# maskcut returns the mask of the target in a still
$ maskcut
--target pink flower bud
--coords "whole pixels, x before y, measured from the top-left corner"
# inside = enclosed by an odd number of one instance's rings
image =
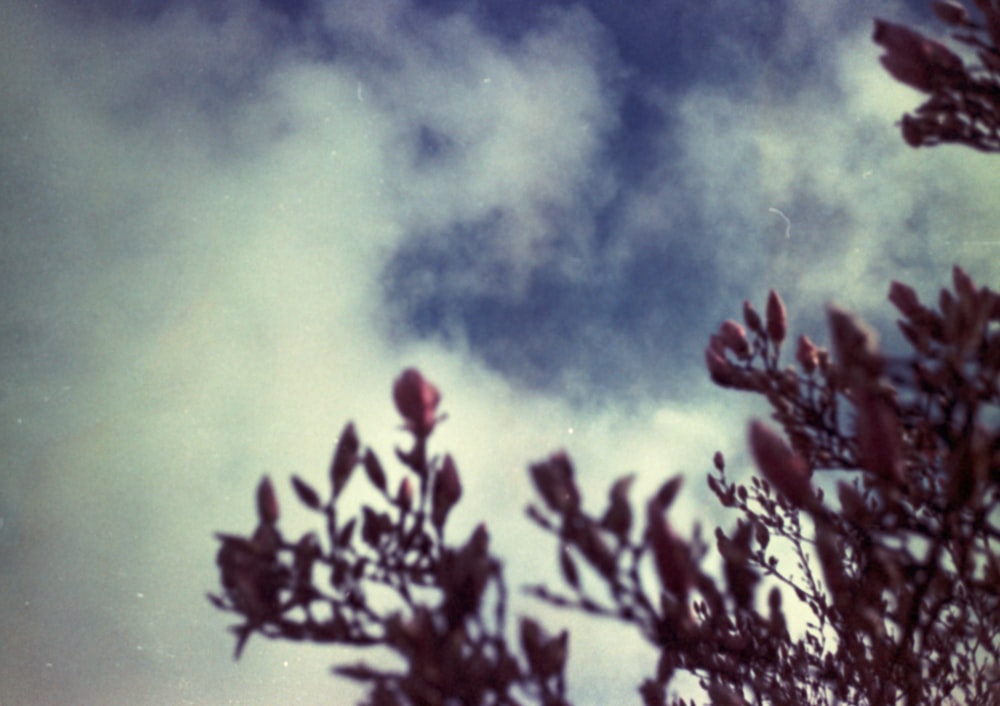
[[[276,523],[279,517],[279,508],[275,492],[269,477],[264,476],[258,486],[256,499],[257,503],[258,516],[261,523],[270,524]]]
[[[759,420],[753,420],[749,428],[749,445],[756,464],[766,478],[770,482],[797,507],[807,507],[814,502],[809,479],[810,471],[804,459],[792,450],[776,432]]]
[[[759,315],[748,300],[744,300],[743,305],[743,313],[745,322],[750,330],[756,333],[763,333],[762,323]]]
[[[427,381],[417,369],[409,368],[404,371],[395,382],[393,389],[393,396],[398,411],[407,422],[407,426],[416,436],[425,437],[431,433],[437,420],[436,410],[441,398],[439,391],[434,385]]]
[[[812,374],[818,366],[818,349],[808,336],[804,335],[799,335],[796,353],[796,359],[806,374]]]
[[[881,368],[882,360],[878,345],[878,336],[873,330],[853,315],[834,305],[830,305],[827,309],[833,347],[839,365],[846,371],[871,376],[877,375]]]
[[[739,378],[738,372],[727,359],[719,354],[711,346],[705,349],[705,357],[706,365],[711,377],[712,381],[721,386],[726,387],[732,387],[738,382]]]
[[[912,318],[920,314],[923,308],[915,291],[912,287],[897,281],[892,281],[890,287],[888,298],[905,317]]]
[[[963,5],[953,0],[936,0],[932,6],[934,12],[937,17],[945,23],[955,26],[964,26],[969,24],[968,13]]]
[[[750,347],[744,327],[732,320],[727,320],[721,325],[718,336],[723,345],[741,358],[747,358],[750,354]]]
[[[782,343],[787,333],[787,312],[784,304],[777,292],[772,289],[769,293],[766,309],[766,328],[767,334],[771,341],[776,344]]]

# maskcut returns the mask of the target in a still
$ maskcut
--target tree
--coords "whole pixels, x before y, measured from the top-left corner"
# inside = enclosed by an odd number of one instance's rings
[[[911,352],[901,356],[884,354],[873,331],[849,312],[830,306],[828,348],[799,335],[790,354],[785,304],[771,290],[762,316],[744,301],[741,323],[730,319],[710,339],[704,355],[710,377],[722,388],[762,395],[772,411],[773,424],[754,419],[748,427],[748,444],[760,475],[743,482],[731,477],[721,453],[715,453],[707,482],[718,501],[737,515],[732,529],[715,528],[714,553],[697,530],[687,539],[667,519],[682,479],[673,477],[637,506],[630,499],[631,475],[614,480],[600,513],[589,510],[577,486],[572,460],[562,451],[528,466],[539,500],[527,507],[528,518],[554,539],[562,586],[532,585],[527,590],[540,601],[631,625],[659,654],[657,670],[638,688],[646,706],[688,706],[670,687],[679,672],[696,676],[712,704],[1000,705],[1000,301],[1000,293],[976,285],[958,265],[934,307],[922,303],[912,288],[894,281],[887,292]],[[209,597],[219,609],[236,614],[236,657],[252,636],[386,649],[401,667],[361,661],[336,668],[341,676],[366,682],[371,706],[467,704],[564,704],[569,634],[550,635],[534,618],[521,619],[517,641],[508,634],[503,566],[491,551],[485,524],[457,544],[446,539],[449,514],[463,494],[453,457],[431,453],[430,440],[440,420],[440,392],[418,370],[408,369],[394,382],[393,397],[413,444],[395,454],[401,468],[390,473],[349,423],[336,444],[324,493],[293,476],[297,500],[322,521],[325,537],[311,531],[291,542],[281,533],[276,492],[267,477],[257,486],[257,528],[248,536],[219,534],[222,593]],[[984,69],[966,69],[951,51],[902,26],[876,20],[875,40],[889,51],[882,63],[898,79],[932,94],[928,102],[903,121],[904,138],[913,146],[953,142],[980,149],[997,149],[997,52],[1000,12],[989,0],[978,1],[985,25],[974,24],[957,4],[938,2],[937,15],[964,32],[955,38],[978,49]],[[343,505],[343,490],[361,466],[373,499],[356,511]],[[785,607],[790,600],[809,617],[802,627],[790,624]],[[703,567],[716,552],[722,564],[721,577]]]
[[[370,704],[377,706],[396,704],[513,704],[528,699],[555,706],[562,703],[568,634],[549,636],[533,618],[520,621],[520,652],[511,648],[506,638],[506,592],[501,563],[490,554],[488,529],[481,524],[464,543],[453,545],[444,541],[448,515],[463,493],[453,457],[428,455],[428,440],[441,417],[436,413],[441,393],[416,370],[408,369],[394,382],[394,399],[413,441],[411,449],[395,452],[403,471],[398,480],[388,475],[375,451],[363,448],[352,423],[345,427],[336,445],[329,471],[330,489],[323,495],[299,477],[291,478],[299,502],[322,518],[326,533],[325,544],[311,531],[294,542],[286,541],[280,531],[278,502],[270,479],[264,477],[257,488],[258,525],[249,537],[221,533],[218,556],[223,594],[208,596],[218,608],[240,615],[242,623],[234,627],[237,659],[251,635],[362,647],[383,646],[403,660],[403,671],[377,667],[364,662],[337,667],[339,675],[371,683]],[[345,517],[337,502],[359,464],[379,501]]]
[[[962,4],[954,0],[937,0],[932,7],[940,20],[954,28],[953,39],[972,51],[979,63],[967,66],[961,56],[941,43],[926,37],[908,27],[876,19],[874,40],[887,51],[880,59],[890,74],[901,82],[930,96],[913,114],[904,115],[901,122],[903,138],[913,147],[930,146],[945,143],[961,144],[986,152],[1000,152],[1000,18],[1000,4],[995,0],[974,0],[981,18],[975,20]]]

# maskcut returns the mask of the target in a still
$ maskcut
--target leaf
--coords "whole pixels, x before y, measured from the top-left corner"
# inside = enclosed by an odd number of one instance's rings
[[[627,497],[628,491],[635,478],[635,474],[630,474],[618,479],[613,485],[609,493],[609,505],[600,522],[601,526],[613,533],[621,542],[626,539],[632,524],[632,510]]]
[[[353,423],[348,423],[343,430],[337,444],[331,461],[330,472],[334,496],[337,497],[349,479],[357,462],[359,446],[359,440]]]
[[[767,528],[762,522],[757,522],[755,525],[756,540],[762,549],[766,549],[768,545],[770,536]]]
[[[275,492],[269,477],[264,476],[258,486],[256,495],[258,516],[261,523],[269,524],[273,524],[277,522],[279,514],[279,508]]]
[[[300,501],[308,507],[315,510],[321,509],[322,503],[318,493],[306,482],[297,476],[292,475],[292,485]]]
[[[354,529],[356,525],[357,517],[350,519],[340,530],[337,536],[337,547],[342,548],[348,546],[351,542]]]
[[[675,499],[683,480],[682,476],[678,475],[672,478],[661,486],[656,496],[656,501],[663,511],[667,510]]]
[[[351,665],[338,666],[333,668],[334,673],[359,681],[370,681],[378,679],[383,676],[382,672],[362,662]]]
[[[376,488],[385,493],[387,485],[386,482],[386,476],[381,464],[375,453],[371,449],[367,449],[363,459],[363,465],[367,476],[369,480]]]
[[[234,659],[238,661],[247,641],[253,632],[253,627],[249,624],[245,624],[240,626],[235,626],[229,629],[237,635],[237,641],[234,652]]]
[[[363,509],[362,534],[362,539],[368,544],[373,547],[377,546],[381,537],[382,531],[381,523],[378,514],[366,505]]]

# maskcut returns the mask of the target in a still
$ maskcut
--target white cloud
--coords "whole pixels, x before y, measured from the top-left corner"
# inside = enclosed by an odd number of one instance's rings
[[[594,212],[610,195],[614,184],[600,170],[603,143],[615,123],[616,106],[609,82],[609,51],[596,24],[581,10],[553,13],[549,22],[515,42],[484,37],[466,16],[454,15],[441,19],[390,12],[388,21],[381,7],[362,5],[349,13],[364,27],[375,22],[357,19],[359,15],[379,15],[378,31],[367,45],[390,69],[366,70],[360,84],[366,98],[396,116],[387,156],[391,207],[395,216],[418,233],[433,236],[438,243],[454,224],[477,224],[499,214],[501,224],[470,258],[467,279],[449,283],[474,294],[487,287],[518,292],[525,276],[541,265],[570,261],[569,253],[585,256]],[[485,267],[502,267],[509,278],[500,282],[482,277]],[[420,136],[435,141],[430,155],[420,153]],[[553,239],[570,234],[569,241]]]
[[[419,32],[401,36],[390,12],[377,21],[360,5],[330,23],[366,39],[366,55],[327,63],[270,45],[271,28],[248,10],[209,20],[192,10],[169,11],[152,23],[88,21],[8,5],[3,61],[5,105],[15,106],[2,123],[6,170],[15,170],[24,199],[5,198],[6,331],[27,330],[27,341],[13,340],[2,411],[10,470],[4,480],[2,630],[19,638],[0,660],[3,699],[82,703],[315,703],[329,696],[328,651],[255,642],[238,668],[230,664],[231,639],[202,594],[215,585],[211,531],[249,529],[255,480],[267,471],[283,484],[290,471],[321,478],[336,431],[350,417],[387,458],[398,437],[388,386],[401,365],[414,361],[439,370],[455,413],[456,453],[468,474],[467,525],[488,505],[472,492],[526,487],[524,464],[562,424],[537,424],[565,413],[556,402],[506,392],[500,405],[488,392],[506,388],[490,376],[431,349],[390,347],[381,337],[379,269],[403,236],[500,209],[513,215],[494,253],[526,271],[545,248],[547,210],[572,211],[593,194],[588,175],[614,109],[604,101],[596,27],[581,13],[558,14],[517,47],[504,46],[461,18],[420,18]],[[454,158],[425,174],[413,163],[415,128],[426,123],[456,144]],[[373,70],[363,59],[388,53],[398,68]],[[487,419],[505,418],[502,455]],[[519,514],[525,494],[514,493],[506,514]]]

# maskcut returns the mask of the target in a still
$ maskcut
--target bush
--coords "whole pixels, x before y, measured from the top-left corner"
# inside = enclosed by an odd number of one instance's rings
[[[575,482],[572,460],[562,451],[529,467],[540,500],[528,507],[528,517],[557,540],[563,587],[531,586],[529,592],[548,603],[630,623],[660,653],[658,671],[639,688],[646,705],[665,704],[670,681],[678,671],[696,675],[714,704],[853,704],[1000,703],[1000,564],[995,551],[1000,535],[996,506],[1000,477],[1000,391],[1000,294],[977,286],[956,266],[953,290],[942,290],[936,310],[921,304],[912,288],[893,282],[888,296],[902,314],[899,325],[914,351],[908,358],[882,355],[873,331],[845,311],[829,308],[831,351],[801,335],[794,346],[795,366],[782,365],[787,319],[783,302],[772,290],[763,318],[745,302],[742,323],[726,321],[706,348],[707,366],[718,385],[765,396],[782,431],[756,420],[749,427],[749,446],[761,474],[745,485],[730,479],[720,453],[707,482],[721,504],[740,515],[731,531],[714,530],[723,568],[721,580],[702,569],[709,547],[680,537],[666,518],[682,481],[672,477],[636,511],[629,497],[629,475],[612,483],[603,512],[588,512]],[[325,520],[325,541],[308,532],[293,543],[282,538],[274,489],[266,477],[257,489],[258,526],[251,536],[218,535],[223,594],[211,598],[219,608],[238,614],[236,656],[250,635],[356,646],[382,645],[400,656],[406,668],[392,672],[360,663],[338,667],[340,675],[371,683],[370,704],[439,704],[564,703],[568,634],[548,635],[535,619],[523,619],[516,647],[506,638],[506,593],[501,562],[491,554],[485,524],[457,545],[445,542],[448,514],[462,496],[459,474],[452,458],[427,455],[441,394],[413,368],[396,380],[393,397],[412,438],[412,447],[396,454],[404,472],[392,485],[375,451],[362,448],[352,424],[344,429],[332,458],[329,490],[322,494],[295,476],[291,483],[301,504]],[[358,465],[382,502],[345,515],[337,501]],[[790,632],[782,605],[791,598],[811,616],[803,630]],[[585,570],[608,589],[598,598],[580,577]]]

